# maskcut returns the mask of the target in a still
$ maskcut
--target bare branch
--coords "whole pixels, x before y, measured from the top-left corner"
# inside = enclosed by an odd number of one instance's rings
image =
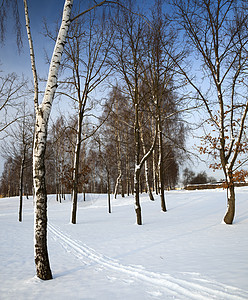
[[[36,68],[34,51],[33,42],[31,34],[29,16],[28,9],[27,0],[24,0],[25,17],[26,23],[26,27],[29,45],[30,51],[31,66],[33,75],[34,87],[34,106],[37,113],[39,109],[38,97],[39,93],[38,86],[38,81],[37,72]]]

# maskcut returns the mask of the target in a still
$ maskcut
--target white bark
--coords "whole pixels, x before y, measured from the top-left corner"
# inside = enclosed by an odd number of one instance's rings
[[[68,31],[70,24],[70,19],[71,9],[73,4],[73,0],[66,0],[64,6],[63,15],[61,24],[54,49],[50,65],[47,83],[46,85],[45,94],[42,102],[42,106],[43,116],[44,120],[48,121],[55,93],[57,86],[57,80],[59,69],[61,59],[65,44]]]
[[[154,201],[154,197],[153,197],[149,181],[149,175],[148,162],[149,161],[145,160],[145,177],[147,189],[150,200]],[[146,150],[144,138],[142,127],[140,129],[140,135],[143,149],[143,153],[144,155],[146,154]]]
[[[45,280],[52,278],[48,257],[47,244],[47,198],[45,180],[45,156],[48,122],[54,97],[57,86],[57,80],[61,58],[66,40],[67,35],[70,24],[70,16],[73,0],[65,0],[63,12],[62,20],[56,43],[54,49],[50,65],[45,94],[41,105],[38,104],[38,83],[35,62],[34,51],[30,28],[28,12],[27,1],[24,0],[26,22],[26,26],[30,49],[30,55],[35,87],[34,102],[36,114],[35,133],[34,139],[33,160],[34,195],[35,207],[35,232],[34,236],[35,248],[35,260],[38,277]]]
[[[124,197],[123,188],[122,179],[122,175],[121,158],[121,143],[120,136],[119,123],[117,119],[116,124],[117,129],[115,131],[116,142],[117,160],[118,176],[116,180],[115,188],[114,193],[114,197],[116,200],[118,189],[119,184],[121,184],[121,189],[122,197]],[[117,116],[118,114],[118,107],[117,109]]]

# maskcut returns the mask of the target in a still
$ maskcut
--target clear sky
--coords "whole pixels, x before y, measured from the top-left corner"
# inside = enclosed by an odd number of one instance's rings
[[[49,48],[52,52],[52,45],[48,45],[48,41],[44,37],[42,33],[44,32],[43,27],[44,19],[49,24],[54,24],[56,20],[60,20],[64,4],[64,0],[44,0],[40,1],[36,0],[28,0],[29,11],[31,27],[31,32],[34,42],[35,52],[38,70],[44,67],[44,48]],[[4,46],[0,47],[0,59],[2,66],[0,69],[18,72],[20,70],[24,72],[30,72],[30,61],[28,47],[28,43],[26,35],[24,10],[23,5],[23,1],[18,0],[20,16],[23,27],[22,26],[23,40],[23,48],[20,55],[18,53],[15,36],[13,32],[13,20],[10,14],[7,24],[8,29]],[[82,10],[85,8],[94,4],[94,0],[74,0],[75,8],[79,2]],[[143,11],[154,4],[154,0],[136,0]]]
[[[44,67],[44,49],[50,48],[52,52],[52,46],[49,47],[48,42],[43,35],[43,20],[45,20],[49,23],[56,21],[61,14],[63,7],[63,0],[44,0],[42,1],[28,1],[31,27],[31,32],[34,42],[35,53],[38,72],[42,72],[45,68]],[[16,40],[13,27],[13,21],[11,15],[6,23],[7,27],[6,37],[4,43],[0,49],[0,60],[2,64],[0,68],[5,72],[14,72],[18,73],[22,72],[26,75],[31,76],[31,71],[28,44],[25,28],[25,23],[24,10],[22,1],[19,1],[20,4],[19,7],[20,16],[22,24],[22,33],[23,47],[19,55],[18,50],[16,44]]]

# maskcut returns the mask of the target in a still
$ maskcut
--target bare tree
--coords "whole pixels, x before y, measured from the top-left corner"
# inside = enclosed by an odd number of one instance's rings
[[[28,166],[32,165],[32,161],[30,161],[33,138],[33,115],[29,112],[26,100],[24,100],[21,106],[20,111],[22,118],[16,121],[10,128],[6,129],[6,138],[4,138],[4,143],[1,147],[1,153],[3,157],[7,160],[15,161],[16,166],[16,170],[19,170],[19,174],[17,176],[19,179],[19,195],[20,199],[19,204],[19,221],[22,222],[22,208],[23,204],[24,182],[24,171]]]
[[[145,176],[146,186],[150,200],[153,201],[154,201],[154,197],[153,196],[152,191],[149,180],[149,175],[148,160],[146,160],[144,164],[145,172]],[[146,146],[144,136],[143,129],[141,125],[140,127],[140,136],[143,150],[143,154],[144,156],[147,151],[146,150]]]
[[[107,114],[108,117],[101,129],[100,132],[102,144],[105,145],[104,148],[112,148],[111,157],[112,168],[109,168],[111,180],[115,181],[114,192],[114,199],[120,191],[123,197],[126,194],[130,195],[132,183],[131,179],[133,172],[133,152],[134,147],[133,134],[133,111],[132,106],[128,100],[128,99],[121,91],[120,87],[118,85],[113,87],[108,96],[103,107],[103,111],[101,119],[105,121]]]
[[[25,90],[27,81],[24,78],[20,79],[15,73],[11,73],[4,76],[0,76],[0,132],[2,132],[6,129],[12,124],[23,117],[20,112],[20,99],[24,96],[26,92]]]
[[[19,222],[23,221],[22,220],[23,195],[24,187],[24,170],[26,166],[28,158],[28,153],[31,148],[32,148],[33,144],[33,116],[30,114],[26,113],[26,104],[24,100],[23,113],[23,118],[20,124],[19,129],[20,134],[21,135],[17,136],[16,140],[20,139],[21,161],[20,173],[19,188],[20,205],[19,206]]]
[[[134,115],[133,128],[134,126],[135,156],[134,187],[135,208],[137,221],[138,226],[142,224],[141,206],[139,198],[140,186],[140,180],[141,168],[152,153],[152,151],[155,146],[157,135],[157,131],[151,146],[143,156],[142,153],[140,135],[140,114],[142,106],[142,100],[140,87],[144,70],[144,65],[143,61],[146,54],[143,41],[143,36],[147,25],[142,18],[140,18],[132,13],[133,9],[130,1],[129,4],[129,10],[118,16],[114,25],[117,32],[117,37],[115,45],[113,45],[113,61],[111,62],[115,69],[119,72],[120,76],[126,85],[126,92],[132,103]]]
[[[107,192],[108,198],[108,213],[111,213],[112,209],[111,208],[111,191],[110,176],[112,164],[112,162],[110,159],[110,158],[112,154],[112,149],[111,145],[107,144],[105,146],[103,142],[101,139],[100,135],[94,139],[98,147],[98,154],[100,161],[100,163],[104,166],[106,173]]]
[[[114,197],[116,200],[119,186],[121,189],[121,194],[123,198],[124,196],[124,191],[123,180],[124,176],[123,172],[122,149],[122,141],[123,143],[121,132],[121,127],[123,126],[122,122],[123,102],[126,100],[118,88],[118,86],[114,87],[110,93],[109,98],[109,99],[112,104],[113,102],[113,105],[110,104],[110,109],[112,106],[112,109],[109,118],[108,124],[112,127],[114,132],[114,136],[112,138],[115,143],[116,152],[117,170],[118,170],[114,191]]]
[[[173,134],[175,142],[178,139],[175,130],[180,122],[179,117],[183,103],[182,98],[176,97],[174,91],[180,83],[174,84],[177,71],[177,67],[176,63],[181,59],[183,52],[181,48],[175,56],[175,42],[177,38],[177,32],[171,29],[171,23],[167,17],[163,13],[162,4],[162,0],[157,0],[151,10],[150,26],[146,27],[144,42],[146,48],[147,54],[143,62],[144,66],[143,79],[143,84],[147,99],[146,103],[150,103],[150,112],[152,116],[151,121],[155,126],[151,124],[151,128],[156,128],[156,121],[158,125],[158,138],[156,150],[157,154],[153,150],[153,174],[154,188],[160,193],[161,207],[162,211],[166,212],[165,193],[166,148],[168,144],[168,138]],[[174,149],[178,146],[174,143],[173,147]]]
[[[64,56],[61,62],[62,71],[69,75],[60,81],[60,87],[57,92],[61,95],[66,96],[76,104],[77,108],[77,119],[74,157],[72,179],[73,183],[72,190],[72,206],[71,223],[76,224],[77,201],[78,189],[80,155],[82,139],[82,132],[87,116],[94,106],[90,100],[90,95],[107,77],[111,70],[106,67],[106,60],[109,50],[111,37],[108,33],[108,28],[107,21],[101,20],[101,16],[97,15],[93,10],[79,19],[75,20],[74,26],[70,27],[68,34],[67,41],[64,51]],[[54,38],[47,29],[47,35],[54,40]]]
[[[247,25],[247,14],[241,5],[243,1],[239,2],[231,0],[226,1],[222,0],[210,1],[203,0],[199,1],[190,0],[186,1],[173,1],[176,9],[177,17],[177,21],[184,30],[187,37],[187,42],[196,58],[201,64],[202,72],[194,77],[180,65],[181,72],[190,86],[196,93],[196,101],[202,103],[205,108],[205,112],[208,117],[205,117],[205,133],[200,149],[201,153],[207,153],[213,157],[215,162],[210,165],[214,168],[222,168],[226,179],[227,195],[227,211],[224,217],[225,224],[232,224],[235,212],[235,199],[234,182],[243,172],[240,173],[239,169],[247,159],[242,157],[243,153],[247,152],[247,145],[244,141],[248,108],[247,91],[247,69],[248,65],[247,46],[248,42]],[[202,75],[204,86],[198,79]]]
[[[73,139],[75,134],[70,125],[70,119],[68,120],[61,114],[53,123],[50,130],[49,135],[49,142],[47,152],[47,159],[49,171],[49,185],[52,187],[50,192],[54,193],[55,191],[57,201],[61,202],[61,199],[65,197],[65,193],[70,193],[72,185],[71,178],[71,168],[73,157]]]

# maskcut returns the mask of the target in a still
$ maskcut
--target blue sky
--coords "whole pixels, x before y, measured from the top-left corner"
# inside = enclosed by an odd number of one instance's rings
[[[60,20],[64,4],[64,0],[45,0],[41,1],[35,0],[28,0],[30,21],[31,25],[31,33],[34,41],[34,45],[36,60],[36,65],[39,76],[46,76],[48,69],[48,65],[45,64],[45,48],[47,51],[48,55],[52,56],[53,44],[48,41],[43,35],[43,24],[44,18],[49,25],[55,24],[56,20]],[[6,34],[6,37],[4,45],[0,46],[0,70],[6,73],[15,72],[20,75],[23,74],[32,80],[32,75],[30,62],[28,42],[26,34],[23,2],[22,0],[18,0],[21,20],[23,27],[22,26],[23,40],[23,47],[20,54],[18,52],[15,35],[13,31],[13,21],[10,16],[7,23],[8,27]],[[138,0],[140,7],[144,10],[146,10],[148,6],[152,6],[155,1],[142,0]],[[76,5],[78,1],[83,5],[87,3],[94,2],[93,0],[74,0],[74,4]],[[0,173],[1,175],[3,162],[0,156]],[[55,111],[54,107],[52,111]]]
[[[42,33],[43,31],[43,20],[46,19],[48,23],[55,21],[61,14],[63,7],[63,0],[44,0],[42,1],[28,1],[31,27],[31,32],[34,42],[35,53],[38,72],[44,71],[44,49],[49,48],[48,41],[44,37]],[[7,73],[11,72],[22,73],[28,76],[31,76],[31,71],[28,44],[25,27],[25,21],[23,4],[21,0],[19,0],[19,6],[20,16],[22,24],[22,31],[23,47],[19,55],[16,45],[16,40],[13,28],[13,21],[11,15],[6,24],[7,28],[6,36],[4,44],[0,49],[0,58],[1,64],[0,69]],[[52,46],[50,46],[50,50],[52,51]]]
[[[35,52],[38,69],[40,62],[42,68],[45,65],[39,61],[44,61],[44,48],[48,48],[48,42],[42,34],[43,30],[43,21],[46,20],[48,24],[54,24],[56,20],[60,20],[64,4],[64,0],[45,0],[41,1],[35,0],[29,0],[28,3],[31,28],[31,32],[34,42]],[[0,61],[2,65],[0,69],[6,71],[14,71],[18,73],[20,69],[24,72],[28,72],[31,70],[24,70],[29,67],[30,62],[28,44],[25,27],[25,20],[23,4],[23,0],[18,0],[20,16],[22,24],[23,42],[23,48],[20,55],[18,52],[16,45],[16,39],[13,30],[13,24],[12,15],[8,16],[6,40],[5,38],[4,45],[0,46]],[[143,9],[145,9],[156,1],[138,0],[138,2]],[[79,1],[82,8],[87,3],[93,4],[94,0],[74,0],[74,5],[75,7]],[[52,51],[52,46],[50,46],[50,50]]]
[[[44,55],[44,49],[48,50],[50,55],[52,55],[53,45],[48,43],[48,40],[43,37],[43,20],[46,19],[48,23],[54,23],[61,15],[63,8],[64,0],[45,0],[41,1],[33,0],[28,0],[31,28],[31,32],[34,42],[37,70],[39,75],[44,76],[48,70],[48,65],[45,64]],[[32,80],[32,76],[29,52],[28,42],[26,33],[23,0],[18,0],[20,17],[22,24],[22,31],[23,47],[20,53],[18,53],[18,49],[16,43],[16,38],[13,27],[13,20],[11,14],[6,23],[7,27],[4,45],[0,45],[0,71],[6,74],[14,72],[21,76],[24,75]],[[0,155],[0,176],[2,174],[4,161]],[[34,101],[31,97],[30,102]],[[31,103],[32,108],[33,103]]]

